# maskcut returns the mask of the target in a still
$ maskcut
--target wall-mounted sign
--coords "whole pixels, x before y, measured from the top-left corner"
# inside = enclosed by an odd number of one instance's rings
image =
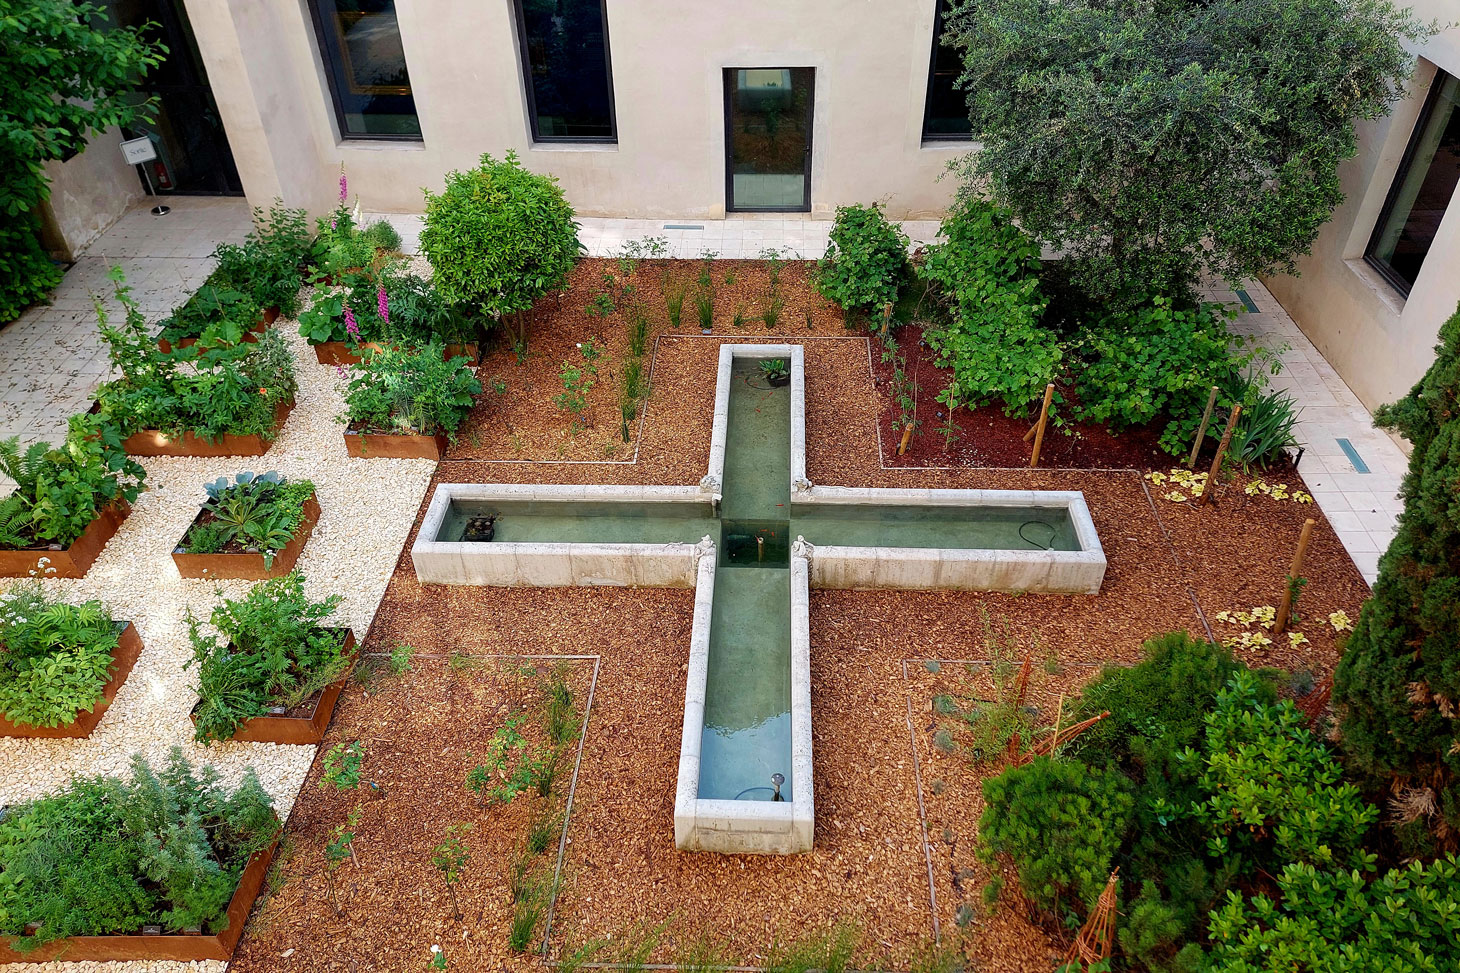
[[[157,159],[156,147],[149,137],[143,137],[122,141],[121,148],[126,164],[134,165],[140,164]]]

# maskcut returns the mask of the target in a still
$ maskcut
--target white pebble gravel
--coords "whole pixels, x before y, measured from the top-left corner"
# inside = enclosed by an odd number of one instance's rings
[[[251,765],[274,800],[280,817],[286,819],[315,755],[315,747],[246,743],[194,744],[189,714],[197,699],[194,670],[183,668],[191,654],[183,608],[205,619],[216,601],[214,592],[220,585],[230,597],[240,597],[253,582],[180,579],[170,554],[205,498],[204,484],[223,474],[274,469],[291,478],[308,478],[315,484],[322,515],[298,562],[311,598],[337,594],[344,597],[335,617],[362,640],[384,593],[434,469],[433,460],[349,459],[342,438],[342,384],[334,366],[321,366],[293,322],[281,319],[275,325],[288,339],[295,356],[298,390],[295,410],[265,457],[144,458],[148,484],[129,516],[83,580],[46,580],[48,591],[71,602],[99,598],[117,619],[129,619],[138,627],[145,649],[96,730],[87,740],[0,739],[0,804],[13,804],[59,789],[78,775],[127,774],[132,754],[140,752],[156,765],[179,745],[192,761],[214,764],[226,782],[235,783]],[[66,973],[181,973],[186,970],[223,971],[223,962],[57,963],[0,965],[0,970]]]

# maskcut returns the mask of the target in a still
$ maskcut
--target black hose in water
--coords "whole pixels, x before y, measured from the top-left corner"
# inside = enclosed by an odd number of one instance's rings
[[[774,794],[775,789],[773,787],[765,786],[753,786],[745,789],[738,793],[734,799],[737,800],[741,799],[744,795],[754,791],[759,791],[763,790],[770,791]]]
[[[1058,533],[1058,529],[1046,522],[1037,520],[1032,520],[1022,523],[1018,530],[1018,534],[1022,540],[1041,550],[1053,550],[1053,542]],[[1024,532],[1027,527],[1032,525],[1037,525],[1047,528],[1051,531],[1047,544],[1028,538]]]

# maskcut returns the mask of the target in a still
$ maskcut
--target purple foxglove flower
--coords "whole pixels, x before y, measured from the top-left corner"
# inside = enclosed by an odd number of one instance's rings
[[[342,164],[339,180],[339,203],[344,204],[348,195],[348,184],[346,174]]]
[[[343,310],[346,334],[358,342],[360,338],[360,331],[354,314],[351,308],[345,306]]]
[[[378,313],[382,321],[388,323],[389,319],[389,311],[387,294],[383,284],[378,286],[377,297],[377,305]]]

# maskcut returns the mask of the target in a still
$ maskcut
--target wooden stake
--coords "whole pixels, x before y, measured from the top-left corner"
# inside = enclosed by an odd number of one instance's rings
[[[1189,457],[1186,463],[1187,469],[1192,469],[1196,460],[1213,412],[1219,389],[1215,385],[1211,388],[1208,401]]]
[[[1054,727],[1050,757],[1055,758],[1055,752],[1054,748],[1058,746],[1059,737],[1062,726],[1063,706],[1065,698],[1065,694],[1061,693],[1057,708],[1057,715]]]
[[[1300,577],[1303,562],[1316,521],[1310,517],[1303,523],[1297,548],[1290,569],[1275,622],[1274,631],[1278,635],[1284,632],[1290,618],[1293,591],[1296,579]]]
[[[1039,421],[1035,429],[1034,443],[1029,466],[1033,468],[1037,468],[1049,411],[1055,386],[1052,382],[1046,386]]]
[[[893,309],[893,305],[887,302],[884,306],[883,314],[882,331],[885,336],[890,328],[890,319]]]
[[[901,439],[897,451],[897,455],[903,455],[907,450],[913,430],[913,422],[907,422],[904,427]]]
[[[1234,408],[1220,440],[1218,448],[1199,500],[1199,506],[1206,506],[1213,494],[1213,485],[1221,471],[1221,465],[1243,408],[1238,404]]]

